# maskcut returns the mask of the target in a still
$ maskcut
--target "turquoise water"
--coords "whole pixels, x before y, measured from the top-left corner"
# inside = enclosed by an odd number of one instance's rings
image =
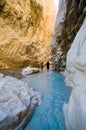
[[[27,76],[24,80],[28,82],[29,86],[33,87],[34,88],[42,94],[42,101],[41,105],[37,107],[35,112],[32,117],[32,118],[25,128],[24,130],[66,130],[65,121],[64,119],[63,106],[65,102],[68,102],[70,96],[71,88],[65,86],[64,79],[63,75],[59,73],[51,71],[47,72],[45,72],[33,75]]]

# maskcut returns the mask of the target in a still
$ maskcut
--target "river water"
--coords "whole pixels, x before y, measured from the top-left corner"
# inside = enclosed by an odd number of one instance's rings
[[[39,105],[36,109],[35,113],[33,114],[32,119],[28,123],[24,130],[66,130],[65,121],[64,119],[63,106],[66,101],[66,104],[69,100],[70,95],[71,91],[71,88],[66,86],[65,84],[63,75],[59,73],[51,71],[47,72],[44,72],[37,74],[26,76],[26,78],[22,80],[25,80],[23,81],[28,82],[29,86],[33,87],[35,89],[41,93],[42,95],[42,101],[41,105]]]

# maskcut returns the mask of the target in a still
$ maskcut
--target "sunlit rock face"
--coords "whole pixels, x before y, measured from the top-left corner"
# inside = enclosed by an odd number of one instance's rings
[[[0,73],[0,130],[23,130],[23,129],[27,123],[30,119],[36,107],[40,102],[41,101],[41,97],[40,93],[39,93],[31,88],[29,88],[29,86],[25,83],[15,78],[10,77],[8,76],[4,77],[4,75]]]
[[[65,68],[66,55],[76,35],[78,31],[81,26],[84,19],[86,15],[86,0],[59,0],[58,11],[54,32],[54,40],[53,38],[51,46],[52,52],[52,57],[53,65],[54,69],[58,70],[58,71],[66,69]]]
[[[67,129],[68,130],[86,130],[86,17],[82,26],[76,36],[70,50],[69,51],[67,55],[67,68],[66,81],[68,85],[72,87],[72,90],[69,102],[68,104],[65,104],[64,108],[65,118]]]
[[[19,68],[24,67],[28,65],[35,66],[39,66],[40,62],[45,61],[49,58],[50,54],[50,47],[49,49],[51,39],[53,34],[53,29],[56,13],[56,7],[53,2],[52,0],[46,1],[48,0],[42,0],[44,1],[38,0],[0,0],[0,68]]]

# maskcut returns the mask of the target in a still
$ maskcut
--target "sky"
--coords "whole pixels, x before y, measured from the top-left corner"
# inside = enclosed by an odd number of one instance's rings
[[[53,0],[57,7],[58,7],[59,0]]]

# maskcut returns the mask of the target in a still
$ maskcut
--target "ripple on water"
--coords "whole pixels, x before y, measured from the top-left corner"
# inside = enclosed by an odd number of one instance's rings
[[[28,76],[24,79],[23,80],[27,82],[28,82],[29,85],[34,88],[41,93],[43,97],[42,104],[38,107],[37,108],[32,118],[25,128],[24,130],[66,130],[64,118],[63,108],[64,102],[68,102],[71,90],[69,87],[65,86],[64,79],[63,75],[62,74],[51,71],[50,72],[46,72],[33,75]]]

